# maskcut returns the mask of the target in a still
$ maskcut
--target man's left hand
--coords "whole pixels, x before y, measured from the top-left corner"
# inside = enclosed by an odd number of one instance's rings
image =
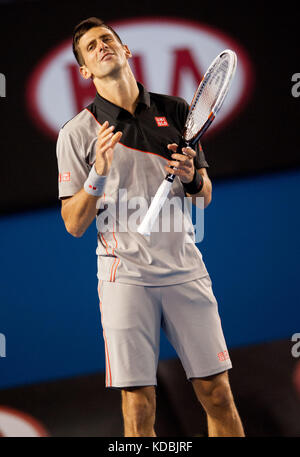
[[[193,180],[195,168],[194,167],[194,157],[196,157],[196,153],[191,147],[184,148],[183,147],[179,154],[177,151],[178,145],[174,143],[172,144],[168,144],[166,147],[174,153],[171,156],[173,160],[168,160],[168,166],[165,166],[166,171],[171,174],[178,175],[183,183],[188,183]],[[169,167],[175,167],[174,169]]]

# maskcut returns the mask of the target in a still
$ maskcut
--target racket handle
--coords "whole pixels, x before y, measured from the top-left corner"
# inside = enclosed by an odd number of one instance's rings
[[[189,145],[181,136],[181,138],[178,145],[177,150],[178,153],[182,153],[182,148],[187,147]],[[170,182],[173,183],[174,180],[176,175],[170,173],[166,175],[165,179]],[[174,168],[172,165],[170,168]]]
[[[144,218],[137,230],[137,232],[143,235],[149,236],[152,228],[155,222],[162,207],[166,200],[173,183],[165,179],[160,186],[157,191]]]

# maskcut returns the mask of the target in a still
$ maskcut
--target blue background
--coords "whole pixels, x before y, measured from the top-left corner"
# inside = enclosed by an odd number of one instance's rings
[[[104,370],[104,349],[97,293],[96,262],[96,228],[94,223],[82,238],[76,239],[67,233],[58,208],[12,215],[0,219],[1,250],[0,331],[6,338],[6,358],[0,358],[0,388],[96,372]],[[212,279],[214,291],[217,298],[225,336],[229,347],[234,347],[284,338],[290,339],[292,334],[300,331],[299,290],[299,235],[300,231],[299,202],[300,171],[286,172],[215,182],[213,188],[213,201],[205,211],[205,232],[203,241],[198,245]],[[161,359],[177,356],[162,334],[161,345]]]

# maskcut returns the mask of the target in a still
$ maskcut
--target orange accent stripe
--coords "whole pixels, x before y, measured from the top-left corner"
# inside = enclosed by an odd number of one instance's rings
[[[106,357],[105,355],[106,367],[106,386],[112,386],[112,380],[110,363],[108,349],[107,341],[104,329],[103,322],[103,318],[102,305],[100,297],[100,286],[99,284],[98,292],[99,296],[100,310],[101,316],[101,320],[103,331],[104,340],[105,344],[105,351]],[[108,383],[108,372],[109,372],[110,379],[110,383]],[[108,366],[108,371],[107,369],[107,364]]]
[[[117,249],[118,245],[117,238],[116,240],[114,229],[114,224],[113,226],[113,237],[115,241],[115,248],[113,248],[113,252],[114,254],[114,250]]]
[[[102,233],[101,232],[101,236],[104,242],[106,247],[105,246],[106,252],[106,254],[109,255],[108,249],[108,245]]]
[[[107,349],[105,337],[103,326],[102,313],[101,301],[100,296],[100,285],[99,283],[98,290],[99,301],[100,311],[101,323],[103,331],[103,335],[105,348],[105,368],[106,378],[105,383],[107,387],[108,381],[108,371],[107,354]]]
[[[115,281],[116,273],[118,267],[120,263],[120,259],[119,258],[115,267],[116,260],[117,262],[117,257],[116,257],[111,267],[110,278],[110,282],[114,282]],[[160,157],[161,157],[167,161],[168,159],[158,154],[148,151],[144,151],[137,149],[133,148],[129,148],[129,147],[121,143],[119,143],[123,146],[128,149],[131,149],[140,152],[156,155]],[[115,238],[114,225],[113,227],[113,237],[115,241],[116,244],[114,248],[112,248],[112,253],[114,256],[115,247],[116,249],[118,245],[116,237]],[[109,254],[108,249],[108,245],[102,233],[101,232],[101,236],[106,246],[106,253]],[[97,123],[101,126],[103,125],[96,119],[96,118],[91,111],[86,108],[85,108],[94,118]],[[103,195],[105,201],[105,192]]]
[[[113,282],[115,282],[116,272],[120,262],[120,258],[119,257],[118,262],[116,266],[114,271]]]
[[[105,366],[106,378],[105,383],[107,387],[107,384],[108,370],[107,367],[108,367],[107,360],[107,350],[106,343],[104,335],[104,329],[103,331],[103,335],[105,347]],[[102,329],[103,329],[102,311],[100,296],[100,285],[99,283],[98,289],[99,303],[100,309],[100,313]]]
[[[110,280],[110,282],[114,282],[112,280],[112,277],[114,265],[116,263],[117,259],[116,256],[114,260],[114,261],[111,267]]]
[[[119,144],[120,144],[126,148],[129,149],[140,152],[144,153],[151,154],[158,156],[168,161],[168,159],[164,157],[159,154],[148,151],[145,151],[137,149],[130,147],[127,146],[122,143],[119,142]],[[99,125],[102,126],[102,125],[96,118],[91,111],[86,108],[85,108],[94,118]]]
[[[116,257],[111,267],[110,280],[112,282],[116,281],[115,280],[115,276],[114,267],[117,260],[118,260],[117,257]],[[118,247],[117,238],[116,240],[114,229],[114,223],[113,225],[113,237],[115,241],[115,246],[112,253],[114,254],[115,249]],[[120,258],[119,261],[116,266],[117,267],[120,261]]]
[[[114,255],[115,248],[117,244],[114,232],[114,223],[113,226],[113,237],[115,241],[115,247],[112,248],[112,254]]]
[[[106,254],[109,255],[108,247],[109,247],[105,239],[103,234],[101,232],[101,236],[104,242],[106,247],[105,246],[106,252]],[[105,200],[105,194],[104,192],[103,196],[104,202]]]

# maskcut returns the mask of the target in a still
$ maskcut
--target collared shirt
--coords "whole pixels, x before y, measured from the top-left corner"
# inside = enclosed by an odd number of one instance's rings
[[[133,147],[144,152],[149,152],[160,155],[166,159],[170,159],[171,154],[166,146],[170,143],[178,143],[181,136],[182,131],[189,109],[188,105],[183,99],[166,95],[150,93],[138,82],[139,90],[139,97],[134,115],[105,99],[98,94],[96,96],[93,103],[87,107],[101,125],[106,119],[111,125],[115,125],[115,131],[123,131],[121,143],[131,148]],[[196,148],[197,156],[195,160],[195,164],[196,168],[208,167],[200,142],[199,142]]]
[[[93,102],[85,109],[63,126],[59,133],[57,144],[57,153],[59,173],[59,198],[70,197],[83,188],[84,183],[95,160],[97,136],[100,127],[106,120],[115,127],[114,132],[123,131],[121,141],[114,147],[114,158],[107,177],[103,197],[99,198],[97,205],[98,211],[97,219],[98,239],[97,253],[98,257],[98,277],[102,280],[144,285],[166,285],[179,283],[205,276],[207,272],[201,254],[193,241],[194,237],[192,222],[188,215],[188,221],[180,231],[174,226],[174,218],[183,214],[185,193],[180,178],[176,177],[171,189],[169,201],[174,197],[168,216],[173,222],[164,227],[163,216],[166,220],[166,213],[161,212],[156,230],[147,238],[136,232],[137,226],[166,174],[164,167],[172,154],[167,148],[168,143],[178,143],[188,112],[188,104],[181,98],[147,92],[139,83],[139,97],[134,115],[97,94]],[[196,147],[197,155],[195,163],[196,168],[208,167],[200,144]]]

